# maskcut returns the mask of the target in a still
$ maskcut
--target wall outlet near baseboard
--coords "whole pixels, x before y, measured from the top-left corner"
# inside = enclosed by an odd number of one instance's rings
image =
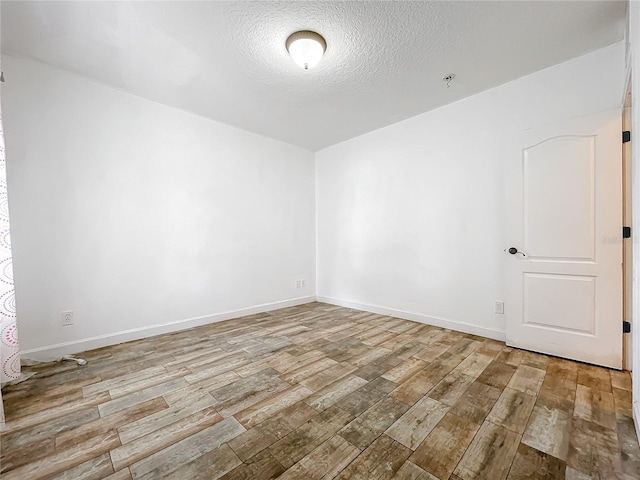
[[[61,312],[61,325],[64,326],[70,326],[74,324],[74,312],[72,311],[65,311]]]
[[[296,280],[296,288],[298,289],[302,288],[306,288],[306,280],[302,279],[300,280]]]
[[[499,314],[504,314],[504,301],[495,301],[494,309],[494,313]]]

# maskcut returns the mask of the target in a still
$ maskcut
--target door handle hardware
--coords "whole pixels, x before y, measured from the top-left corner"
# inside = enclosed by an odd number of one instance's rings
[[[511,247],[507,249],[505,249],[505,252],[510,254],[513,255],[520,255],[524,258],[528,257],[527,256],[527,254],[523,252],[517,251],[519,250],[515,247]]]

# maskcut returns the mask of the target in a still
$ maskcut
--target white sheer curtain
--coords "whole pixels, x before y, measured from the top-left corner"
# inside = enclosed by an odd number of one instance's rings
[[[20,377],[20,358],[17,329],[11,249],[6,176],[6,163],[2,122],[2,113],[0,109],[0,385],[7,383]],[[4,423],[4,410],[2,404],[2,396],[0,391],[0,428]]]

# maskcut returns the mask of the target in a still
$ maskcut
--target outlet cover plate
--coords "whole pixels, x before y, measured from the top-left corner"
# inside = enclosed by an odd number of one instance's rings
[[[74,312],[72,311],[65,311],[61,312],[61,325],[64,326],[70,326],[74,324]]]

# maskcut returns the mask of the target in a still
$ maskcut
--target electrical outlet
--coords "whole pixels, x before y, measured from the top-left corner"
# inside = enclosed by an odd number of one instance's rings
[[[300,280],[296,280],[296,287],[297,289],[301,288],[301,282]]]
[[[495,301],[494,312],[494,313],[499,314],[504,314],[504,302],[502,301]]]
[[[64,326],[70,326],[74,324],[74,312],[72,311],[65,311],[61,312],[61,325]]]
[[[300,281],[301,283],[301,288],[306,288],[306,279],[305,281],[304,279]]]

